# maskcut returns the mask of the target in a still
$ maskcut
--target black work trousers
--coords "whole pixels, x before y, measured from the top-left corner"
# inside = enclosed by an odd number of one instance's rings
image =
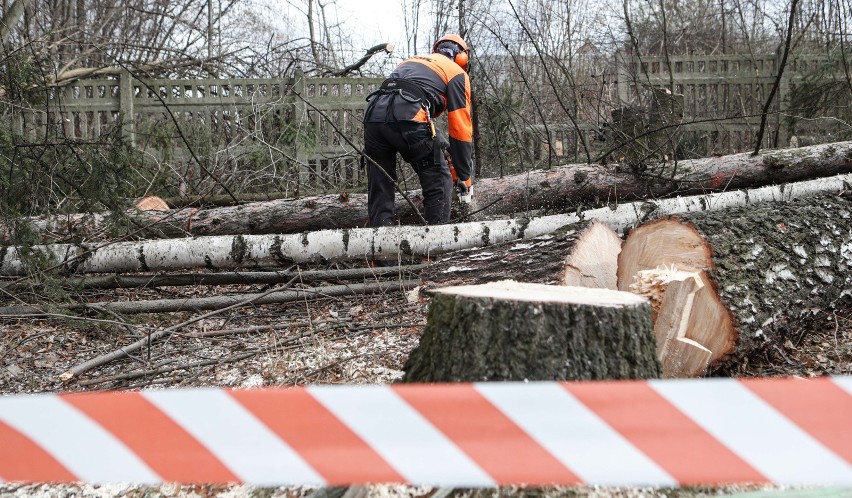
[[[440,163],[435,165],[433,150],[434,144],[428,124],[406,121],[375,122],[365,122],[365,140],[364,153],[379,165],[377,166],[367,159],[368,183],[368,214],[371,227],[394,225],[395,211],[396,154],[399,153],[412,167],[418,176],[421,186],[423,198],[423,216],[429,224],[447,223],[450,219],[450,209],[452,184],[448,166],[444,163],[443,154],[438,154]]]

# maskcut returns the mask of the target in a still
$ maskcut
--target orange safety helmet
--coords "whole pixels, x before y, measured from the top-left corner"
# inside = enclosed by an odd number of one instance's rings
[[[465,41],[458,34],[447,34],[435,41],[432,49],[433,53],[437,51],[437,47],[441,42],[448,41],[453,42],[461,48],[461,51],[456,54],[453,59],[456,64],[460,66],[463,70],[467,71],[469,59],[469,50]]]

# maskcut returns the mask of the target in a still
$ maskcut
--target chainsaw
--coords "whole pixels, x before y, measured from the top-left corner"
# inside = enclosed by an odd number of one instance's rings
[[[460,182],[454,167],[451,155],[448,150],[444,149],[443,152],[448,165],[452,180],[453,190],[453,203],[456,207],[460,218],[464,218],[470,214],[473,201],[473,188],[471,178]]]

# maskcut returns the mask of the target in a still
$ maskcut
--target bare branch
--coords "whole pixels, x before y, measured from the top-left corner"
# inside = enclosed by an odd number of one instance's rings
[[[367,49],[366,54],[356,62],[338,71],[332,73],[333,76],[342,77],[360,69],[365,64],[377,53],[384,52],[389,54],[393,52],[394,46],[388,42],[383,44],[379,44]]]

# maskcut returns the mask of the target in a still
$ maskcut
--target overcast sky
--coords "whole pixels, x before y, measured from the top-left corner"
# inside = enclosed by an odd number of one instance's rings
[[[363,42],[370,44],[381,42],[393,43],[397,48],[405,48],[405,33],[400,0],[337,0],[340,20],[352,28],[353,35],[356,39],[360,36],[364,38]]]
[[[347,43],[336,49],[342,51],[347,63],[353,62],[362,56],[366,49],[380,43],[392,43],[395,49],[393,54],[382,56],[381,60],[392,66],[409,56],[406,52],[406,36],[402,13],[401,0],[329,0],[326,14],[330,25],[340,24],[340,31],[351,38],[351,44]],[[270,17],[267,21],[280,27],[281,31],[295,36],[308,37],[305,10],[306,2],[292,2],[280,0],[253,0],[254,5],[265,5]],[[421,51],[426,49],[420,46]]]

